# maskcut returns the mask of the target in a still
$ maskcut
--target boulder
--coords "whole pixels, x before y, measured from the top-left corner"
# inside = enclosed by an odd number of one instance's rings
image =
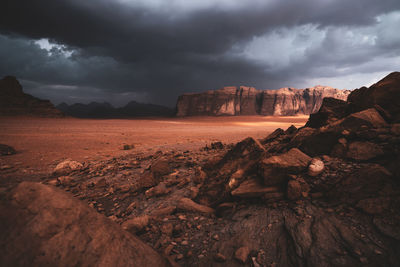
[[[360,200],[372,197],[378,192],[383,189],[384,185],[391,183],[393,177],[391,173],[385,168],[377,164],[370,164],[362,168],[354,171],[350,173],[339,182],[335,186],[328,194],[328,196],[335,200],[339,200],[343,202],[355,203]]]
[[[400,72],[393,72],[375,84],[368,88],[365,87],[355,90],[349,95],[348,100],[352,112],[370,108],[375,107],[373,106],[378,105],[390,114],[392,122],[400,122],[400,107],[398,103],[400,103]]]
[[[305,170],[308,166],[311,160],[311,158],[296,148],[293,148],[287,152],[280,155],[270,157],[263,159],[260,163],[260,174],[263,178],[265,185],[274,185],[284,183],[287,181],[287,174],[297,174]]]
[[[153,175],[157,178],[169,174],[171,171],[168,160],[164,159],[165,158],[161,158],[157,160],[151,165],[151,168],[150,168]]]
[[[269,142],[285,134],[285,131],[283,129],[279,128],[278,128],[275,130],[260,142],[264,144]]]
[[[145,192],[145,196],[148,198],[155,197],[159,196],[164,195],[170,192],[170,189],[167,188],[166,184],[161,182],[161,183],[156,186],[151,188],[146,191]]]
[[[222,142],[219,141],[211,143],[211,149],[217,150],[222,149],[224,148],[224,144]]]
[[[292,179],[288,181],[287,190],[287,196],[289,200],[297,200],[304,197],[307,197],[310,190],[310,188],[308,184],[306,183],[304,179],[297,177],[294,179]]]
[[[267,193],[271,193],[280,192],[281,188],[274,186],[266,187],[256,179],[248,179],[240,184],[236,189],[231,192],[232,197],[233,196],[245,198],[246,197],[259,197]]]
[[[238,260],[240,263],[245,264],[247,260],[250,253],[250,249],[246,246],[245,246],[238,248],[235,252],[234,256],[236,260]]]
[[[201,205],[188,198],[182,198],[178,201],[177,208],[186,211],[203,213],[204,214],[210,214],[214,213],[214,209],[211,208],[207,206]]]
[[[315,129],[307,127],[304,127],[299,130],[290,141],[288,145],[290,147],[296,147],[303,151],[308,155],[313,156],[313,157],[323,155],[330,154],[338,139],[340,134],[333,131],[323,131],[319,129]]]
[[[372,215],[381,214],[389,209],[390,205],[390,198],[386,197],[375,197],[377,198],[373,198],[363,199],[358,202],[356,206],[357,207],[361,209],[365,212]]]
[[[312,176],[316,176],[323,172],[324,168],[324,162],[317,158],[313,158],[311,161],[309,166],[308,167],[308,175]]]
[[[8,145],[2,144],[0,144],[0,156],[11,155],[16,154],[16,150],[12,147]]]
[[[217,162],[205,165],[205,170],[207,173],[207,177],[200,188],[197,201],[208,206],[215,206],[231,197],[230,192],[233,188],[237,187],[245,178],[257,174],[257,165],[260,158],[266,151],[259,141],[249,137],[238,143],[230,150]]]
[[[74,171],[77,171],[82,169],[83,167],[83,165],[79,162],[71,160],[65,160],[57,165],[54,169],[53,172],[53,174],[58,175],[66,175]]]
[[[370,142],[358,141],[354,141],[349,144],[347,154],[346,153],[347,158],[359,161],[365,161],[373,159],[383,155],[384,153],[383,149],[378,145],[374,143]]]
[[[343,119],[337,122],[332,124],[329,128],[337,132],[341,132],[344,130],[351,132],[355,132],[363,127],[372,128],[377,128],[387,126],[386,122],[375,108],[371,108],[355,113],[351,114]]]
[[[150,218],[148,215],[144,215],[130,219],[126,221],[121,225],[123,229],[128,231],[132,233],[136,233],[141,231],[149,224]]]
[[[321,107],[318,112],[310,115],[309,119],[304,127],[318,128],[327,125],[344,117],[347,115],[346,110],[348,104],[342,100],[329,97],[323,99]]]
[[[118,225],[70,195],[54,187],[32,182],[23,182],[14,188],[7,197],[0,198],[0,254],[0,266],[169,266],[166,260],[150,247],[134,236],[124,230]]]

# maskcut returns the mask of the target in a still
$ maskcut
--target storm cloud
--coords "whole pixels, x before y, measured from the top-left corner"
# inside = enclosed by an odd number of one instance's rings
[[[250,85],[262,89],[273,89],[281,87],[305,87],[320,84],[351,89],[372,83],[391,71],[400,70],[400,0],[359,0],[349,1],[339,0],[271,1],[195,0],[191,1],[175,0],[168,1],[156,0],[93,0],[89,1],[67,0],[52,1],[48,0],[34,1],[6,0],[0,11],[0,75],[15,75],[21,80],[28,93],[57,102],[72,102],[109,101],[119,106],[131,100],[173,106],[179,94],[219,88],[228,85]]]

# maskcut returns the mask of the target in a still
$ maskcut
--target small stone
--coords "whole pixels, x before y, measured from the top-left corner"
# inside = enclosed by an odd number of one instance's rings
[[[162,225],[160,229],[162,233],[168,236],[171,236],[173,231],[173,225],[172,223],[168,223],[163,225]]]
[[[245,264],[245,263],[247,260],[248,256],[250,252],[250,249],[248,247],[244,246],[245,247],[240,247],[240,248],[236,250],[235,255],[235,259],[237,259],[240,263]]]
[[[222,254],[220,253],[218,253],[214,255],[214,260],[218,262],[224,262],[226,261],[226,257]]]
[[[310,163],[309,167],[308,168],[308,175],[315,177],[316,176],[323,172],[324,168],[324,163],[320,160],[316,158],[313,158]]]
[[[134,148],[135,146],[132,144],[125,144],[124,146],[123,144],[122,150],[129,150]]]
[[[164,254],[168,256],[168,254],[169,256],[171,252],[174,247],[174,246],[175,245],[171,244],[167,246],[164,251]]]
[[[57,178],[57,179],[59,183],[60,184],[64,186],[68,186],[74,183],[75,181],[74,177],[68,176],[61,176]]]
[[[164,195],[170,192],[170,191],[166,186],[164,183],[161,183],[149,189],[145,192],[145,196],[148,198],[155,197],[159,196]]]
[[[137,203],[133,202],[127,207],[126,211],[128,214],[132,213],[136,206],[136,204]]]
[[[49,181],[46,183],[53,186],[57,186],[59,183],[59,181],[57,179],[53,179]]]
[[[214,209],[211,208],[207,206],[201,205],[196,203],[192,200],[188,198],[181,198],[178,202],[177,208],[187,211],[198,212],[206,214],[209,214],[214,213]]]
[[[147,215],[143,215],[126,221],[122,224],[122,228],[131,232],[133,232],[135,233],[140,231],[144,229],[149,223],[150,217]]]

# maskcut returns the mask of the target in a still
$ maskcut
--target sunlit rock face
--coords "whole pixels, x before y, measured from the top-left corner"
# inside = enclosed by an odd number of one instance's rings
[[[180,96],[177,103],[177,116],[197,116],[206,115],[211,116],[232,115],[269,115],[286,116],[302,114],[307,115],[318,111],[322,103],[323,97],[331,97],[343,100],[346,100],[351,91],[347,90],[341,90],[324,86],[318,86],[304,89],[284,88],[276,90],[258,90],[253,87],[240,86],[239,88],[235,87],[227,87],[217,90],[212,90],[202,93],[185,94]]]

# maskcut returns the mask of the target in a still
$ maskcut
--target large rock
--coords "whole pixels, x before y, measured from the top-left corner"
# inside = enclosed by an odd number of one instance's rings
[[[288,174],[297,174],[305,170],[308,166],[311,160],[311,158],[295,147],[287,152],[280,155],[269,157],[261,161],[260,166],[260,174],[263,178],[265,185],[273,185],[280,184],[286,182]]]
[[[328,130],[333,129],[339,132],[346,130],[352,132],[358,131],[362,127],[373,128],[377,128],[387,126],[386,122],[375,108],[371,108],[362,111],[351,114],[343,119],[332,124],[327,127]]]
[[[352,112],[374,107],[377,105],[387,112],[391,115],[391,121],[400,122],[400,72],[393,72],[375,84],[368,88],[364,87],[353,91],[349,96],[348,100]]]
[[[313,128],[319,128],[323,126],[333,122],[346,116],[347,102],[336,98],[326,97],[328,98],[324,98],[321,106],[318,112],[311,114],[305,126]]]
[[[337,184],[336,184],[334,189],[329,192],[329,196],[336,200],[353,203],[360,200],[371,197],[377,194],[386,185],[390,185],[392,181],[393,177],[391,173],[387,169],[382,166],[375,164],[364,167],[349,174]]]
[[[70,173],[74,171],[81,170],[83,167],[83,165],[79,162],[71,160],[65,160],[56,165],[56,166],[53,171],[54,174],[59,175],[65,175]]]
[[[278,187],[274,186],[267,187],[265,186],[256,179],[249,179],[240,184],[236,189],[231,192],[232,196],[243,197],[258,197],[262,196],[267,193],[277,193],[281,191],[282,190]]]
[[[23,92],[22,87],[16,78],[12,76],[7,76],[0,80],[0,115],[31,115],[45,117],[59,117],[63,116],[63,113],[54,107],[54,105],[50,101],[46,100],[42,100],[32,96]]]
[[[284,88],[277,90],[258,90],[252,87],[241,86],[238,88],[233,86],[224,88],[217,90],[212,90],[202,93],[183,94],[179,97],[177,103],[177,116],[192,116],[207,115],[211,116],[220,115],[284,115],[309,114],[318,111],[322,103],[323,97],[332,97],[346,101],[350,91],[346,90],[340,90],[329,87],[319,86],[304,89]]]
[[[251,176],[257,173],[257,165],[260,158],[266,151],[259,141],[249,137],[236,144],[233,148],[226,153],[224,157],[214,164],[212,164],[205,170],[208,175],[201,187],[197,199],[200,203],[211,206],[221,203],[231,196],[230,192],[246,179]]]
[[[382,156],[384,153],[383,149],[378,145],[374,143],[370,142],[356,141],[353,142],[348,145],[348,150],[346,156],[351,159],[359,161],[364,161],[376,158],[377,157]]]
[[[0,266],[169,266],[165,259],[144,243],[134,236],[125,231],[121,227],[78,200],[56,188],[32,182],[22,182],[9,195],[0,197],[0,258]]]

